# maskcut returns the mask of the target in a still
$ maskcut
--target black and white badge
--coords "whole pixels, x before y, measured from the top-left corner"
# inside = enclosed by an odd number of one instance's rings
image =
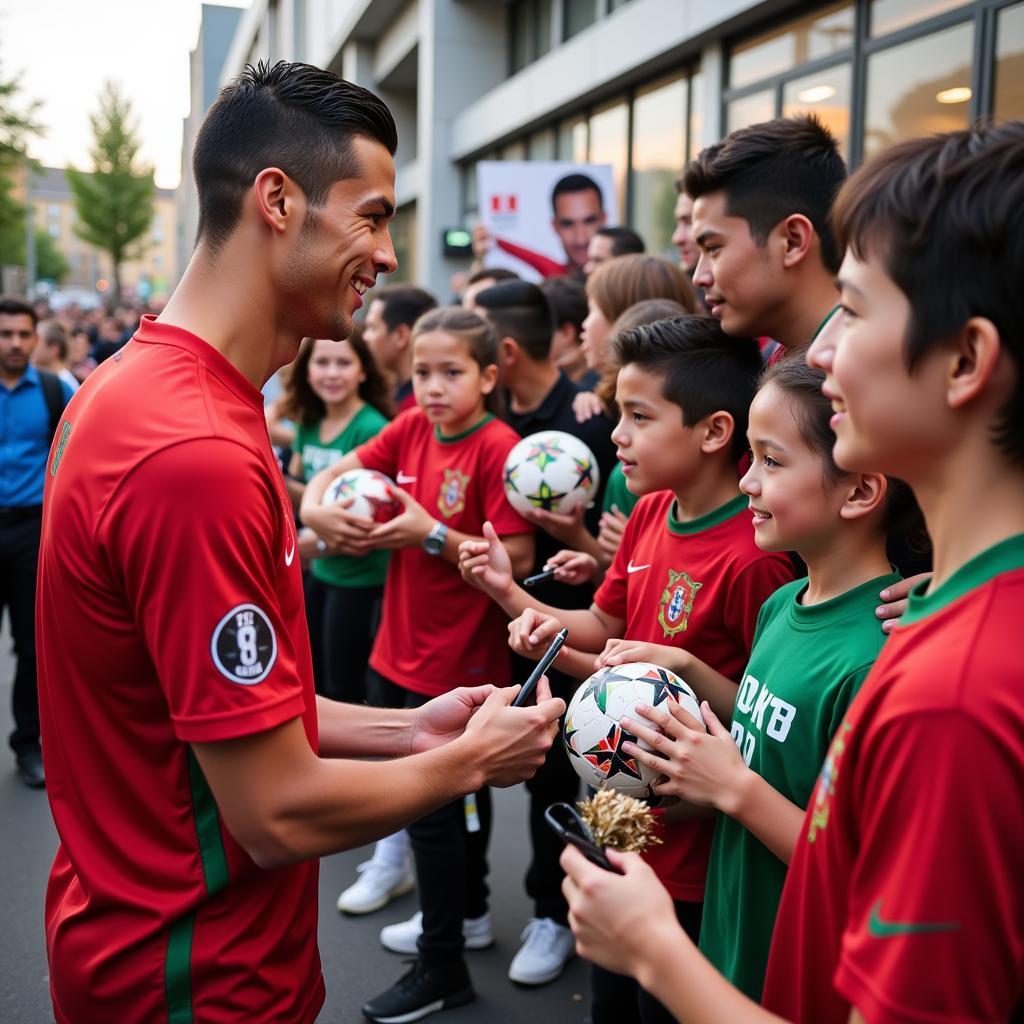
[[[254,685],[266,678],[275,663],[277,654],[276,636],[270,620],[262,610],[253,604],[242,604],[235,607],[223,617],[214,631],[211,642],[211,655],[216,668],[230,681],[243,685]]]

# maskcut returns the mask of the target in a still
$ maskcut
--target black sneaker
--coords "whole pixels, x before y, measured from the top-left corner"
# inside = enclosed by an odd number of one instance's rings
[[[34,789],[41,789],[45,787],[45,776],[41,752],[37,749],[29,749],[17,755],[16,761],[18,774],[24,785]]]
[[[377,1024],[403,1024],[421,1019],[434,1012],[467,1004],[476,998],[465,965],[452,972],[442,972],[417,960],[412,962],[412,968],[388,989],[362,1006],[363,1015]]]

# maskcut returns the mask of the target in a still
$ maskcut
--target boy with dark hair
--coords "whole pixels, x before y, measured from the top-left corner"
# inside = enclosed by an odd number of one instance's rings
[[[631,491],[642,496],[626,525],[622,543],[589,609],[569,610],[537,601],[512,580],[508,556],[491,530],[486,542],[468,542],[461,547],[463,576],[490,594],[515,621],[510,626],[512,648],[529,658],[539,658],[558,629],[568,626],[570,639],[555,664],[578,680],[593,674],[596,658],[610,640],[621,638],[682,646],[734,681],[747,663],[760,604],[776,589],[793,578],[792,566],[785,555],[762,553],[755,543],[746,499],[739,491],[738,457],[745,448],[746,417],[761,364],[756,346],[750,339],[724,339],[718,325],[708,317],[684,316],[623,332],[617,345],[617,400],[623,415],[612,436]],[[693,937],[698,934],[712,830],[712,818],[675,822],[669,813],[659,819],[664,844],[645,855],[669,888],[680,920]],[[643,1020],[667,1020],[655,1002],[606,971],[594,975],[593,1024],[636,1019],[638,1002]],[[712,703],[732,710],[736,686]]]
[[[828,220],[831,203],[847,172],[834,137],[814,116],[804,115],[752,125],[729,134],[723,141],[703,150],[684,170],[681,193],[693,200],[692,233],[701,253],[692,280],[703,291],[708,309],[729,335],[773,338],[786,348],[806,347],[836,307],[834,276],[839,264]]]
[[[791,1020],[808,1024],[914,1021],[1018,1021],[1022,1003],[1024,815],[1024,653],[1016,637],[1024,604],[1024,301],[1018,284],[1024,271],[1024,122],[920,138],[892,147],[855,174],[839,195],[833,215],[837,238],[847,251],[839,274],[843,321],[812,345],[807,358],[827,374],[824,390],[834,404],[835,460],[848,470],[882,472],[907,480],[919,500],[934,544],[935,578],[912,592],[910,604],[837,731],[806,814],[777,919],[761,1009],[729,987],[676,930],[651,874],[631,856],[613,857],[625,876],[593,871],[569,850],[563,856],[580,951],[652,985],[686,1024]]]
[[[520,280],[520,276],[513,270],[503,267],[480,268],[470,275],[459,301],[464,308],[474,309],[476,295],[499,282],[510,280]]]
[[[549,303],[554,321],[554,331],[551,342],[551,355],[555,365],[583,390],[592,390],[600,376],[588,369],[580,343],[582,325],[588,314],[588,307],[585,288],[582,282],[564,276],[546,279],[539,286]]]
[[[507,785],[521,781],[542,762],[564,705],[552,699],[525,716],[506,706],[511,696],[481,688],[454,691],[413,711],[387,711],[317,699],[314,691],[295,525],[287,490],[269,442],[260,387],[295,357],[303,337],[344,339],[376,276],[397,269],[387,225],[394,210],[395,123],[379,98],[314,66],[283,63],[248,68],[212,105],[196,142],[194,166],[201,213],[198,243],[181,282],[159,318],[146,317],[132,341],[95,371],[69,405],[46,472],[38,598],[40,707],[51,810],[61,840],[49,880],[45,915],[51,991],[56,1021],[211,1020],[313,1024],[325,998],[316,941],[319,856],[364,844],[480,788],[496,771]]]
[[[590,241],[587,252],[587,261],[584,267],[584,273],[588,276],[600,264],[621,255],[646,252],[644,242],[638,233],[627,227],[618,226],[616,227],[601,227],[594,234]]]
[[[417,319],[424,313],[438,305],[435,297],[420,287],[403,284],[390,284],[374,290],[364,322],[363,336],[377,365],[393,381],[393,394],[396,411],[401,412],[415,405],[411,376],[412,363],[411,330]]]

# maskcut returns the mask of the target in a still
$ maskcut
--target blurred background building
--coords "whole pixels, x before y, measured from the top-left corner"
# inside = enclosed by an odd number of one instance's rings
[[[1017,0],[844,0],[828,3],[733,0],[257,0],[242,13],[207,5],[193,65],[193,113],[185,123],[179,271],[194,239],[195,199],[188,169],[195,129],[216,91],[250,62],[294,58],[328,68],[382,95],[395,114],[400,136],[397,164],[398,211],[392,229],[403,279],[415,280],[446,296],[449,276],[467,264],[442,256],[444,230],[470,226],[476,217],[475,166],[480,159],[571,159],[612,164],[617,182],[621,218],[641,233],[652,251],[669,250],[675,180],[688,157],[734,128],[784,114],[813,110],[835,131],[852,166],[901,138],[965,126],[978,116],[1024,117],[1024,2]]]

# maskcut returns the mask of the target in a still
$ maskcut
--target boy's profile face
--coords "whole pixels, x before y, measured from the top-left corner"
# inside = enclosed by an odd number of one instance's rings
[[[873,255],[860,260],[848,250],[840,270],[839,281],[842,309],[809,349],[808,362],[827,373],[823,391],[831,400],[835,411],[830,424],[836,436],[834,459],[841,468],[853,472],[879,472],[901,477],[913,476],[915,467],[934,459],[942,445],[942,424],[948,421],[944,382],[948,353],[939,347],[922,358],[911,375],[905,363],[904,345],[911,309],[906,296],[890,278],[882,262]]]
[[[719,191],[699,197],[693,204],[692,233],[700,253],[693,278],[694,284],[703,290],[710,314],[719,320],[725,333],[739,337],[771,333],[767,326],[776,308],[783,301],[782,267],[776,265],[771,244],[759,245],[752,235],[748,220],[727,214],[725,191]]]
[[[694,478],[702,459],[699,424],[690,427],[684,426],[682,408],[663,396],[663,378],[648,371],[636,364],[628,364],[618,371],[616,397],[620,410],[620,421],[611,435],[631,493],[642,495],[660,490],[678,490]]]

